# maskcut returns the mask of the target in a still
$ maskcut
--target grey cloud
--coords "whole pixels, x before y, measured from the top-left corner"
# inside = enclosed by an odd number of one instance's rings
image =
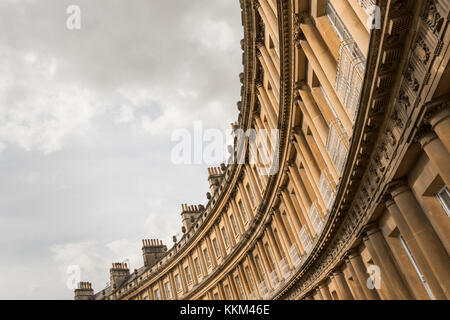
[[[171,143],[170,134],[175,128],[184,127],[190,129],[194,120],[201,120],[209,126],[225,129],[237,116],[235,103],[239,97],[240,86],[238,75],[242,68],[240,42],[242,35],[239,1],[221,0],[77,0],[82,12],[82,28],[79,32],[66,30],[66,8],[74,1],[52,0],[9,0],[0,2],[0,246],[2,253],[0,267],[0,298],[41,298],[72,299],[73,293],[65,287],[67,265],[78,264],[82,267],[84,279],[90,279],[98,291],[107,282],[109,262],[129,259],[136,266],[140,260],[139,240],[145,237],[160,237],[170,246],[172,235],[180,233],[180,202],[203,203],[207,186],[205,166],[176,166],[170,162]]]

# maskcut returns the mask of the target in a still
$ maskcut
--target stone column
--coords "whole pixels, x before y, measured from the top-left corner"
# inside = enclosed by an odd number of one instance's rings
[[[305,207],[309,209],[311,207],[312,203],[310,196],[307,191],[301,179],[300,174],[297,167],[296,167],[294,163],[290,162],[289,164],[288,162],[288,168],[293,181],[297,191],[297,194],[299,194],[303,203],[304,203]]]
[[[329,153],[326,147],[326,143],[327,142],[323,143],[319,136],[318,131],[314,124],[310,118],[308,111],[305,105],[300,101],[298,104],[303,113],[305,120],[309,123],[309,128],[313,134],[309,137],[310,145],[315,147],[319,151],[313,153],[317,162],[322,168],[326,167],[330,173],[333,180],[334,185],[337,185],[339,178],[339,174],[335,165],[331,158]],[[312,147],[309,149],[313,149]],[[319,164],[322,163],[322,165]]]
[[[247,175],[252,189],[254,194],[255,199],[258,205],[262,200],[262,198],[261,193],[255,179],[253,175],[253,173],[249,165],[247,165],[246,167],[245,165]]]
[[[229,221],[229,217],[227,213],[226,212],[223,214],[224,224],[225,222],[225,227],[229,237],[231,247],[234,247],[236,243],[236,241],[234,231],[232,227],[231,226],[231,222]]]
[[[158,287],[160,292],[161,298],[161,300],[167,300],[167,298],[164,286],[162,280],[160,280],[162,279],[158,280]]]
[[[337,13],[351,34],[353,38],[362,52],[363,56],[367,57],[369,46],[370,37],[368,32],[364,25],[360,20],[353,9],[347,1],[339,0],[330,0]]]
[[[272,252],[274,253],[274,257],[273,258],[277,260],[275,261],[274,262],[279,272],[279,274],[280,280],[284,278],[284,275],[282,270],[281,269],[280,262],[282,259],[282,255],[275,240],[272,228],[270,224],[268,224],[267,227],[267,233],[268,237],[267,237],[272,248]]]
[[[450,153],[450,106],[448,100],[445,102],[441,102],[436,108],[435,106],[428,115],[429,117],[429,122],[433,129],[436,133],[441,141],[445,146],[448,153]],[[447,99],[450,99],[448,96]]]
[[[272,30],[277,31],[276,33],[278,33],[278,20],[274,12],[267,1],[268,0],[259,0],[259,2],[268,20],[270,26]],[[277,35],[276,39],[278,43],[279,41],[279,37]]]
[[[319,284],[319,289],[324,300],[333,300],[333,299],[330,292],[328,287],[326,283],[323,282]]]
[[[262,240],[258,240],[256,243],[257,250],[259,254],[262,265],[263,268],[267,279],[267,283],[268,283],[270,288],[273,288],[273,284],[272,284],[270,279],[271,267],[269,263],[263,247],[262,244]]]
[[[303,134],[297,133],[295,131],[294,136],[298,144],[301,151],[299,154],[302,153],[301,154],[305,161],[302,161],[304,166],[309,168],[309,170],[316,184],[317,184],[320,179],[320,170],[313,156],[305,138]]]
[[[264,71],[264,73],[267,77],[276,96],[277,97],[281,96],[280,95],[280,80],[273,77],[269,70],[269,67],[266,62],[264,58],[261,53],[262,52],[258,52],[257,55],[259,61]]]
[[[434,131],[429,130],[425,128],[420,132],[418,133],[417,137],[423,149],[447,186],[450,186],[450,155],[447,149],[438,137]],[[448,131],[446,135],[450,135]]]
[[[259,283],[263,280],[256,267],[253,256],[253,253],[249,251],[247,254],[248,262],[252,271],[255,276],[255,279],[257,283]]]
[[[277,46],[279,42],[278,27],[273,25],[273,21],[271,22],[267,16],[264,10],[261,6],[260,3],[256,2],[255,5],[255,7],[260,15],[261,19],[263,20],[264,24],[274,40],[274,44],[275,42]]]
[[[227,300],[227,296],[226,295],[223,287],[223,283],[221,281],[218,283],[218,287],[219,295],[220,296],[222,300]]]
[[[364,236],[363,239],[365,246],[368,250],[373,261],[374,265],[380,268],[380,288],[374,288],[377,290],[377,294],[379,295],[381,300],[399,300],[396,294],[388,280],[387,277],[384,276],[385,272],[379,257],[377,255],[374,248],[370,242],[368,237]],[[368,278],[366,282],[368,284]]]
[[[391,254],[389,253],[387,245],[384,238],[379,229],[373,226],[367,230],[367,237],[379,260],[377,264],[381,267],[382,272],[381,276],[386,278],[385,284],[397,295],[398,299],[411,299],[411,296],[403,281],[401,275],[398,271],[392,258]]]
[[[263,195],[266,187],[267,180],[263,178],[263,177],[259,175],[258,168],[255,166],[257,165],[250,165],[250,168],[254,175],[256,181],[258,185],[262,195]]]
[[[391,215],[397,226],[405,242],[420,270],[423,274],[434,296],[440,300],[448,298],[445,296],[439,283],[434,276],[433,271],[429,266],[424,256],[422,251],[418,245],[417,241],[405,220],[402,215],[399,208],[391,198],[388,198],[386,202],[386,207],[388,211]],[[418,277],[416,272],[413,276]],[[423,286],[422,283],[419,285]]]
[[[245,189],[241,183],[238,183],[238,187],[241,197],[241,199],[246,210],[248,211],[246,212],[247,214],[250,221],[253,217],[253,209],[251,205],[250,199],[249,199]]]
[[[264,298],[263,297],[262,294],[259,289],[258,284],[264,281],[262,277],[257,269],[254,261],[252,252],[248,252],[247,257],[248,257],[248,261],[253,274],[254,274],[256,282],[255,287],[256,285],[256,290],[260,299]]]
[[[215,251],[213,250],[210,238],[210,235],[206,235],[206,242],[208,250],[209,256],[211,260],[213,268],[216,268],[218,264],[217,259],[215,253]]]
[[[271,245],[274,249],[273,249],[275,256],[275,257],[279,262],[282,258],[283,254],[281,253],[283,249],[278,247],[272,228],[271,224],[269,223],[267,226],[267,232],[269,241]]]
[[[241,235],[245,232],[246,228],[245,229],[244,224],[241,215],[240,210],[237,204],[234,195],[231,201],[231,202],[233,209],[233,214],[236,221],[237,221],[238,227],[240,229],[239,232]]]
[[[370,32],[370,25],[368,25],[368,22],[370,18],[369,16],[363,8],[358,2],[358,0],[348,0],[348,1],[352,8],[355,12],[361,22],[365,27],[368,32]]]
[[[271,263],[273,266],[273,270],[276,274],[278,278],[278,282],[279,281],[283,278],[283,274],[280,266],[278,258],[277,259],[278,254],[276,251],[275,245],[271,243],[271,242],[268,235],[268,230],[270,227],[270,225],[266,225],[265,233],[263,235],[262,239],[263,243],[263,247],[266,258],[268,260],[270,259]],[[266,239],[266,245],[264,245],[264,239]]]
[[[252,291],[246,277],[241,263],[239,263],[237,267],[241,280],[244,292],[246,293],[248,300],[250,297],[250,293],[251,295]]]
[[[439,283],[446,297],[449,298],[450,294],[449,290],[450,286],[450,260],[447,252],[435,232],[429,221],[423,212],[420,206],[410,188],[406,184],[401,184],[394,187],[391,194],[409,228],[413,234],[421,250]]]
[[[188,258],[188,263],[191,270],[191,275],[193,279],[193,284],[196,285],[198,284],[198,276],[197,271],[193,262],[192,255],[189,255]]]
[[[348,271],[352,279],[354,295],[357,300],[367,300],[367,298],[364,293],[364,292],[361,287],[360,283],[357,277],[356,273],[353,268],[348,258],[345,259],[345,260]]]
[[[261,82],[257,82],[256,84],[257,90],[261,97],[262,102],[263,102],[267,109],[266,110],[269,116],[272,120],[274,125],[274,129],[278,127],[278,118],[277,113],[276,104],[274,105],[267,91]]]
[[[186,279],[182,265],[182,261],[181,260],[178,266],[178,270],[182,286],[183,292],[186,293],[188,292],[188,287]]]
[[[257,45],[260,52],[268,69],[268,73],[269,72],[272,79],[275,83],[274,84],[278,87],[276,87],[279,93],[280,87],[280,75],[277,70],[273,60],[272,59],[263,42],[259,42]]]
[[[321,114],[320,110],[318,108],[307,84],[303,80],[300,84],[298,91],[303,101],[307,108],[307,111],[311,118],[312,122],[317,130],[319,137],[325,146],[327,142],[328,132],[329,128]]]
[[[224,241],[222,238],[222,234],[220,229],[217,223],[216,225],[215,223],[214,227],[216,235],[217,238],[219,243],[219,247],[221,251],[222,260],[223,259],[224,259],[226,255],[227,255],[226,250],[224,243]]]
[[[261,106],[267,114],[271,129],[276,129],[278,126],[277,118],[269,104],[270,104],[270,102],[266,92],[262,84],[263,83],[258,83],[257,86],[257,91],[258,89],[257,96],[258,98]]]
[[[318,205],[324,213],[327,212],[327,207],[324,200],[323,196],[319,189],[320,174],[321,173],[312,155],[308,145],[305,138],[302,133],[298,133],[294,131],[293,134],[295,138],[293,142],[295,148],[303,166],[307,177],[307,179],[304,179],[305,183],[309,183],[313,190],[316,195]]]
[[[290,199],[286,194],[286,192],[282,190],[280,193],[281,197],[286,208],[287,213],[290,218],[292,227],[294,231],[294,237],[296,241],[299,246],[303,246],[303,245],[300,239],[300,231],[302,228],[302,226],[295,211],[292,203]],[[304,252],[304,247],[303,250]]]
[[[295,185],[293,183],[294,189],[292,192],[288,194],[292,204],[293,204],[296,214],[301,224],[306,230],[311,239],[314,237],[315,231],[309,216],[309,211],[308,209],[304,207],[304,204],[299,197]],[[288,171],[286,167],[287,174],[290,180],[292,182],[292,178],[289,171]]]
[[[237,289],[236,288],[233,277],[232,273],[227,276],[230,288],[230,292],[231,290],[233,297],[231,297],[235,300],[239,300],[240,295],[239,294]]]
[[[349,115],[348,110],[344,107],[337,94],[334,88],[335,79],[329,80],[311,47],[307,41],[301,39],[300,44],[306,56],[309,63],[312,67],[316,74],[320,82],[338,117],[343,125],[346,132],[348,136],[352,136],[353,127],[352,120]]]
[[[261,152],[260,151],[259,156],[264,162],[265,163],[270,163],[270,155],[267,153],[271,151],[271,150],[266,139],[262,139],[258,142],[262,145],[262,147],[261,151],[265,150],[267,152]],[[257,126],[254,128],[261,130],[266,130],[266,132],[270,133],[269,128],[265,126],[262,122],[260,117],[256,117],[255,119]],[[267,138],[270,142],[270,135],[267,135]],[[267,172],[267,168],[264,168],[264,171]]]
[[[336,79],[337,69],[337,63],[335,59],[329,50],[320,34],[307,14],[303,14],[301,18],[302,22],[300,25],[302,31],[317,58],[320,62],[329,82],[334,83]]]
[[[370,275],[366,272],[366,268],[362,260],[360,254],[354,250],[350,252],[348,258],[353,270],[355,274],[356,280],[359,284],[361,289],[364,293],[365,298],[369,300],[379,300],[379,297],[375,289],[369,289],[367,285],[367,280]]]
[[[205,277],[206,277],[208,273],[206,264],[205,259],[203,256],[203,253],[201,247],[201,242],[198,246],[197,244],[197,251],[198,259],[199,259],[202,270],[202,276]]]
[[[275,211],[273,215],[274,219],[274,222],[277,228],[281,245],[283,246],[283,250],[285,254],[286,261],[290,269],[294,268],[293,267],[293,263],[289,254],[289,250],[292,245],[292,243],[289,237],[289,235],[284,225],[283,224],[282,220],[278,211]]]
[[[318,289],[320,288],[317,288],[315,289],[314,290],[316,296],[316,293],[319,299],[317,300],[325,300],[321,293],[322,292]]]
[[[335,270],[332,275],[335,281],[335,283],[339,293],[342,300],[354,300],[354,299],[349,288],[347,283],[341,271],[337,270]]]
[[[174,300],[178,300],[178,291],[175,282],[172,270],[169,274],[170,285],[172,289],[172,295]]]

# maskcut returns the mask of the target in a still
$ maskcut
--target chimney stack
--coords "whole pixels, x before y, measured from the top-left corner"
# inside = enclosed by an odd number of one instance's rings
[[[143,254],[144,266],[149,267],[151,267],[157,263],[165,254],[167,250],[167,246],[163,244],[162,240],[156,239],[145,239],[143,240],[142,241],[143,245],[142,250]]]
[[[118,288],[129,276],[130,275],[130,271],[126,263],[122,263],[116,262],[117,263],[112,263],[112,267],[110,270],[110,284],[112,289],[114,290]]]
[[[75,300],[93,300],[94,298],[94,292],[92,288],[92,284],[89,282],[79,282],[78,284],[78,288],[74,290],[75,296]]]
[[[208,179],[210,186],[211,193],[214,197],[214,195],[222,180],[224,175],[222,169],[219,167],[211,167],[213,168],[208,168]]]
[[[187,233],[189,231],[191,227],[195,224],[195,222],[199,216],[200,216],[204,209],[205,208],[201,205],[192,205],[182,204],[182,211],[181,213],[183,226],[185,227]]]

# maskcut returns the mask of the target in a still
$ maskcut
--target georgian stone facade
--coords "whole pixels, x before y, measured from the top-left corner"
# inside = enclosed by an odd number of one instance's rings
[[[279,171],[273,175],[261,175],[258,166],[230,164],[209,171],[211,189],[206,206],[183,206],[182,217],[185,235],[169,250],[158,240],[143,240],[143,267],[130,273],[126,264],[115,263],[111,269],[111,286],[94,293],[89,283],[82,283],[75,293],[75,299],[441,299],[450,298],[450,137],[449,0],[240,0],[244,30],[243,49],[242,97],[238,104],[240,114],[235,127],[243,130],[279,128]],[[372,26],[367,24],[372,13],[376,18]]]

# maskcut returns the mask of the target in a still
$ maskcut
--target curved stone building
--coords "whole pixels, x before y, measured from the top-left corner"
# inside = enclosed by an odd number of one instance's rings
[[[276,155],[280,169],[267,175],[257,164],[230,164],[209,170],[211,190],[207,205],[182,205],[184,235],[170,250],[159,240],[143,240],[143,267],[132,272],[125,263],[113,263],[110,272],[110,286],[94,294],[90,283],[83,282],[75,292],[75,299],[117,300],[140,299],[450,299],[450,137],[449,0],[240,0],[245,38],[241,42],[243,51],[242,96],[238,106],[240,113],[234,129],[279,129]]]

